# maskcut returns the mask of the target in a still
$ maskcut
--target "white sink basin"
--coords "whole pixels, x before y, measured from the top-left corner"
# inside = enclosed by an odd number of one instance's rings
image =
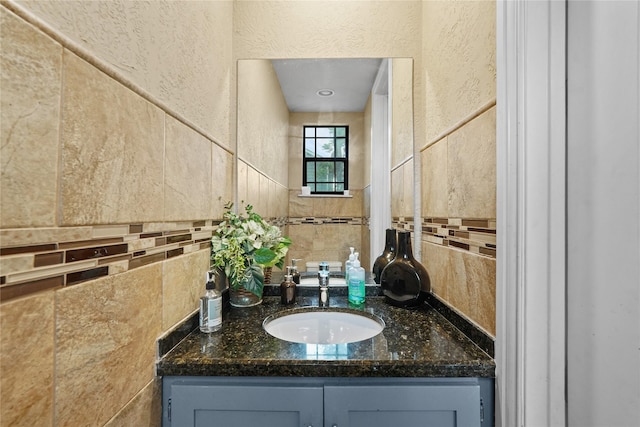
[[[378,317],[368,313],[362,313],[338,311],[306,311],[302,312],[293,312],[289,314],[277,314],[267,317],[263,323],[263,327],[270,335],[289,342],[309,344],[342,344],[366,340],[374,337],[380,333],[385,327],[384,321]]]

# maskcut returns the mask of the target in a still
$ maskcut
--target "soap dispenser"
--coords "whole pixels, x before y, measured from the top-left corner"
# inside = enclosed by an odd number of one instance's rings
[[[291,262],[292,263],[291,268],[291,273],[293,282],[297,285],[301,284],[300,283],[300,274],[297,267],[297,262],[301,259],[292,259]]]
[[[208,271],[205,278],[206,282],[205,288],[206,288],[205,294],[200,299],[200,306],[199,327],[202,332],[209,333],[217,331],[222,328],[222,298],[221,294],[216,288],[216,284],[214,279],[215,275],[215,271]]]
[[[290,305],[295,303],[296,297],[296,283],[293,281],[291,273],[291,267],[287,265],[287,273],[283,281],[280,286],[281,300],[282,305]]]
[[[345,278],[345,283],[348,287],[349,281],[349,271],[352,267],[354,259],[355,261],[354,247],[350,247],[350,253],[346,261],[345,262],[345,268],[344,272]]]
[[[349,279],[348,286],[348,302],[355,305],[362,305],[365,301],[365,273],[364,268],[361,267],[359,259],[359,253],[356,252],[354,261],[348,275]]]

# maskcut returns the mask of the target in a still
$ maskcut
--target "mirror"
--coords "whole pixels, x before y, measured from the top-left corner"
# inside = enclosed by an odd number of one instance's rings
[[[280,225],[294,242],[289,252],[289,259],[301,259],[300,270],[305,271],[305,262],[330,261],[344,263],[352,246],[359,253],[362,266],[368,270],[384,245],[384,229],[391,227],[393,217],[413,214],[412,198],[399,198],[412,206],[402,208],[406,214],[391,208],[391,191],[404,191],[402,180],[414,180],[406,172],[411,169],[406,163],[413,158],[413,60],[409,58],[363,58],[359,59],[277,59],[239,60],[237,65],[237,204],[252,204],[257,212]],[[348,194],[304,196],[301,191],[303,176],[303,129],[305,125],[348,125]]]

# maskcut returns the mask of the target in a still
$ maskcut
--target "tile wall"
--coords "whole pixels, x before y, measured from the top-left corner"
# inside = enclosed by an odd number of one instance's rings
[[[495,337],[496,211],[495,140],[495,104],[484,111],[480,111],[477,116],[422,151],[422,260],[431,277],[433,292],[455,309],[464,314],[491,335]]]
[[[0,243],[0,426],[95,425],[124,426],[158,426],[160,421],[160,389],[154,373],[156,339],[195,310],[209,263],[209,238],[227,200],[232,200],[233,153],[197,130],[131,84],[125,82],[45,28],[26,21],[3,3],[0,7],[2,47],[2,117]]]
[[[496,132],[496,2],[442,2],[422,1],[422,62],[425,66],[419,72],[424,84],[424,116],[416,119],[416,123],[424,123],[425,135],[419,146],[421,197],[421,260],[431,275],[432,289],[436,296],[495,338],[496,292]]]
[[[368,227],[366,219],[363,215],[363,190],[350,190],[351,197],[300,197],[300,190],[289,190],[289,214],[287,231],[294,243],[289,252],[289,259],[297,258],[302,260],[297,264],[303,266],[306,261],[338,261],[343,263],[348,257],[352,245],[360,254],[361,264],[367,271],[370,267],[369,262]]]

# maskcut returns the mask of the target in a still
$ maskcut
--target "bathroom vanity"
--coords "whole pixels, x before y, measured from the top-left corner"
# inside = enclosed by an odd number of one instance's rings
[[[263,319],[285,310],[301,311],[316,310],[317,298],[300,296],[296,308],[281,307],[279,297],[269,296],[258,306],[240,309],[232,308],[225,312],[222,331],[207,335],[194,330],[175,345],[163,343],[157,370],[163,381],[163,426],[324,426],[354,427],[359,426],[466,426],[487,427],[493,425],[493,383],[495,363],[489,354],[457,328],[431,304],[412,310],[390,306],[379,296],[368,297],[362,308],[347,307],[346,297],[331,295],[330,310],[363,311],[384,320],[384,330],[372,338],[352,343],[308,344],[288,342],[269,335],[263,328]]]

